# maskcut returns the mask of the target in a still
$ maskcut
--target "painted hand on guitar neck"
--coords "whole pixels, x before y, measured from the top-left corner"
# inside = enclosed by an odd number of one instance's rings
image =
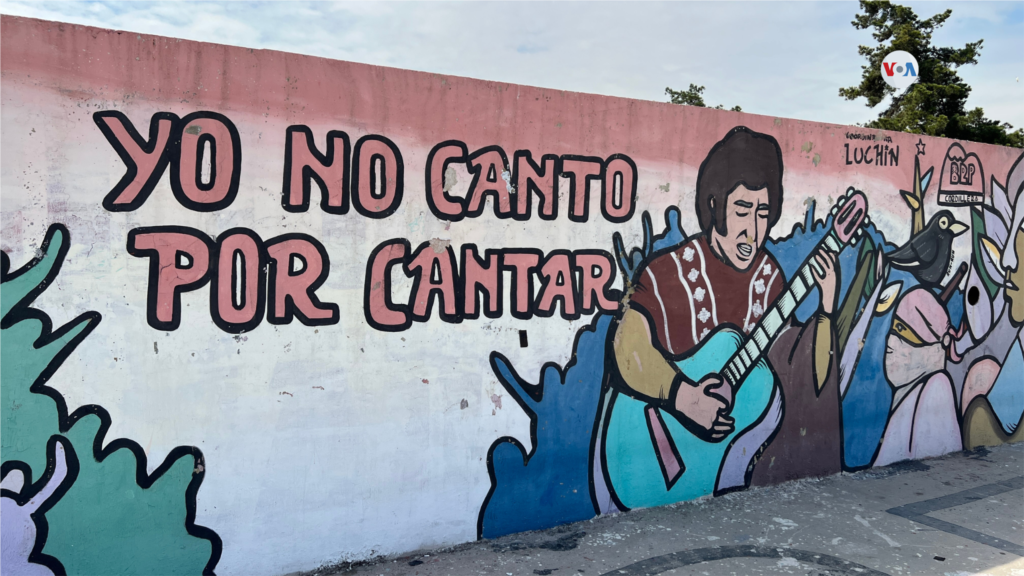
[[[814,256],[812,270],[813,277],[821,292],[821,309],[824,314],[829,315],[833,313],[836,301],[839,271],[836,261],[836,254],[823,247],[819,247]]]

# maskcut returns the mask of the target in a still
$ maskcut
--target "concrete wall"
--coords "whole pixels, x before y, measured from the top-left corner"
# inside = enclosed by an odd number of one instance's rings
[[[532,88],[4,16],[2,20],[2,383],[3,561],[6,571],[26,562],[58,572],[274,574],[487,537],[797,477],[840,472],[1019,438],[1024,399],[1021,323],[1024,317],[1020,150],[771,117]],[[765,354],[751,347],[737,377],[724,365],[742,345],[763,340]],[[819,242],[832,242],[816,273],[800,273]],[[772,312],[774,302],[798,295],[804,303]],[[725,209],[712,215],[714,189]]]

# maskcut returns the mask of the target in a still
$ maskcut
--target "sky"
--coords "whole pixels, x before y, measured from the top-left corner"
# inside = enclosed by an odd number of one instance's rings
[[[667,102],[664,88],[684,89],[691,83],[704,86],[707,105],[741,106],[745,112],[842,124],[868,122],[880,111],[867,108],[864,100],[848,101],[838,96],[839,88],[858,84],[864,60],[856,46],[873,42],[869,31],[856,31],[850,23],[858,10],[857,2],[723,2],[629,3],[607,2],[412,2],[61,2],[0,0],[1,13],[253,48],[273,49],[364,63],[566,90]],[[1024,126],[1024,1],[1010,2],[908,2],[922,19],[951,7],[954,15],[932,38],[937,45],[957,47],[984,38],[979,65],[961,68],[961,75],[973,88],[968,107],[982,106],[988,117]]]

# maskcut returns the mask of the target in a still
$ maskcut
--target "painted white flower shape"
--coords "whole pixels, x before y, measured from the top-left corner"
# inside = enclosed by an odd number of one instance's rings
[[[755,302],[752,307],[752,312],[755,317],[759,317],[765,312],[760,302]]]
[[[699,272],[695,269],[691,269],[687,276],[687,277],[690,282],[695,282],[699,275]]]
[[[755,325],[754,323],[750,323],[745,325],[743,329],[745,333],[749,333],[754,329]]]
[[[711,331],[707,328],[704,328],[700,334],[699,336],[699,340],[703,340],[709,333]]]
[[[698,319],[703,323],[707,322],[711,315],[710,314],[706,308],[702,308],[698,315]]]
[[[763,294],[765,291],[765,285],[763,279],[757,279],[754,283],[754,289],[757,294]]]
[[[697,287],[693,294],[694,298],[697,302],[702,302],[706,294],[705,290],[701,287]]]
[[[692,247],[686,247],[683,252],[683,259],[688,262],[692,262],[696,253]]]
[[[762,269],[763,275],[767,277],[771,275],[772,271],[772,268],[770,263],[765,263]]]

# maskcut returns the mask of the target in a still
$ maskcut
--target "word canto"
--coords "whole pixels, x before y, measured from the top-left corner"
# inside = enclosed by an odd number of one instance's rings
[[[436,298],[441,319],[450,323],[470,318],[502,316],[502,272],[511,272],[511,314],[518,318],[553,315],[560,300],[562,316],[569,319],[598,310],[615,310],[617,297],[611,289],[614,267],[610,253],[595,250],[541,252],[532,248],[488,250],[481,261],[473,244],[463,247],[461,266],[456,266],[454,249],[424,243],[413,253],[408,240],[396,239],[381,244],[369,257],[363,309],[367,322],[378,330],[397,331],[428,319]],[[180,294],[210,284],[210,313],[215,324],[225,332],[240,333],[254,329],[265,318],[272,324],[288,324],[295,318],[308,327],[338,323],[339,305],[322,302],[315,293],[329,275],[331,261],[321,242],[305,234],[287,234],[264,241],[252,230],[237,228],[221,234],[215,241],[199,230],[171,225],[132,229],[126,245],[130,254],[151,259],[146,321],[157,330],[177,330],[181,321]],[[538,217],[554,221],[562,210],[571,222],[584,223],[590,219],[592,190],[604,219],[621,224],[634,216],[638,171],[632,159],[620,153],[602,157],[544,154],[536,161],[529,150],[516,150],[511,161],[500,146],[487,146],[471,152],[465,143],[449,139],[430,150],[423,168],[425,201],[434,216],[450,222],[481,216],[490,197],[497,219],[530,220],[536,195]],[[104,209],[114,212],[137,211],[147,200],[166,171],[174,198],[188,210],[211,213],[230,208],[241,188],[242,147],[238,129],[225,115],[205,110],[180,117],[168,112],[157,112],[150,121],[148,141],[120,111],[95,112],[93,120],[126,166],[126,172],[103,199]],[[347,133],[333,129],[326,134],[325,150],[318,149],[311,128],[299,124],[285,129],[281,207],[289,213],[309,211],[315,185],[320,192],[320,210],[337,216],[354,211],[365,218],[384,219],[398,211],[405,195],[405,164],[400,149],[386,136],[371,134],[360,137],[353,146]],[[390,288],[390,269],[398,263],[414,283],[408,304],[394,304]],[[452,163],[463,163],[473,179],[464,197],[452,195],[450,173]],[[568,181],[567,207],[559,206],[559,180]],[[534,297],[534,276],[541,286]]]

